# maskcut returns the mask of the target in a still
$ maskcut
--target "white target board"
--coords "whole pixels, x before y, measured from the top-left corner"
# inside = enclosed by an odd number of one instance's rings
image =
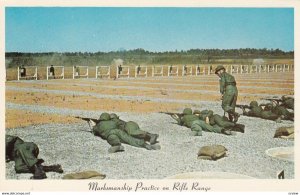
[[[110,78],[110,66],[96,66],[96,78]]]
[[[283,67],[283,71],[286,72],[290,71],[290,65],[288,64],[284,64]]]
[[[260,73],[264,72],[268,72],[268,66],[266,65],[259,65],[259,71]]]
[[[172,66],[168,66],[168,76],[178,76],[178,66],[176,66],[170,65]]]
[[[195,68],[197,77],[199,75],[205,75],[206,71],[205,73],[206,69],[207,68],[203,65],[197,65]]]
[[[147,77],[147,75],[148,67],[146,66],[135,66],[135,77]]]
[[[275,65],[271,64],[273,65],[267,65],[268,71],[266,72],[275,72]]]
[[[88,78],[89,75],[88,66],[73,66],[73,79],[80,78]]]
[[[47,66],[47,72],[46,70],[47,76],[47,80],[52,79],[64,79],[64,66]]]
[[[152,66],[152,77],[159,76],[163,76],[163,66]]]
[[[283,72],[284,70],[284,64],[276,64],[276,72]]]
[[[249,66],[247,65],[241,65],[240,68],[240,73],[242,74],[249,73]]]
[[[38,74],[37,76],[38,71],[37,66],[21,66],[23,67],[18,67],[17,72],[18,76],[18,80],[29,80],[34,79],[32,80],[37,80],[37,78]]]
[[[128,66],[121,66],[121,70],[117,65],[117,73],[116,71],[117,78],[125,77],[129,78],[130,74],[129,76],[130,72],[130,67]]]
[[[182,68],[182,76],[189,76],[193,75],[193,68],[194,67],[190,66],[183,65]]]
[[[239,70],[240,66],[238,65],[231,65],[231,74],[235,74],[239,73]]]
[[[250,73],[258,73],[259,66],[257,65],[251,65],[250,68]]]

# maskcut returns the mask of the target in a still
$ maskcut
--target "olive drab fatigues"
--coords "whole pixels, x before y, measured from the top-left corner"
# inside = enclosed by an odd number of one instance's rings
[[[189,115],[184,115],[181,120],[181,125],[191,128],[192,131],[194,135],[202,135],[202,131],[205,131],[217,133],[221,133],[222,128],[221,128],[216,125],[215,126],[211,126],[210,124],[205,123],[205,121],[201,120],[200,119],[198,116],[191,114],[187,114]]]
[[[220,84],[220,93],[223,94],[222,107],[225,112],[231,113],[235,112],[235,108],[238,94],[238,90],[237,90],[235,78],[233,76],[226,72],[223,72],[221,75],[219,82]]]
[[[210,119],[210,124],[213,125],[217,125],[221,127],[227,128],[231,128],[235,126],[235,123],[229,121],[228,119],[217,114],[215,114],[211,116]]]
[[[284,119],[289,120],[294,120],[294,113],[288,111],[285,107],[280,105],[281,106],[277,106],[273,107],[272,112],[277,115],[281,116],[282,114],[284,117]]]
[[[283,100],[281,106],[285,106],[283,107],[288,108],[294,110],[294,98],[282,98]]]
[[[99,136],[104,139],[112,146],[117,146],[121,145],[121,143],[129,144],[129,145],[137,147],[145,147],[145,142],[144,140],[135,138],[127,134],[125,131],[118,129],[117,124],[117,123],[111,120],[109,121],[102,121],[97,124],[93,129],[93,131],[94,135]]]
[[[33,166],[39,162],[39,159],[37,159],[39,152],[38,146],[34,143],[30,142],[25,142],[21,139],[18,137],[14,136],[6,135],[6,158],[9,160],[14,160],[15,162],[15,171],[18,173],[29,173],[33,172]]]
[[[275,114],[270,111],[265,110],[264,111],[260,105],[259,107],[256,101],[255,102],[251,102],[250,105],[250,110],[248,112],[244,113],[245,115],[249,116],[258,117],[264,119],[271,120],[275,120],[279,118],[281,116],[276,114]]]
[[[146,141],[150,141],[151,137],[152,134],[145,131],[141,130],[138,124],[132,121],[126,122],[118,118],[114,118],[111,120],[117,123],[118,130],[119,129],[120,129],[124,131],[131,136],[140,139],[144,139]]]

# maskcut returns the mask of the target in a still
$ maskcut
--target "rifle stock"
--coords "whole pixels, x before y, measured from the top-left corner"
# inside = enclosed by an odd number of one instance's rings
[[[180,117],[184,116],[183,115],[182,113],[178,113],[166,112],[158,112],[161,113],[166,114],[171,116],[175,114],[179,116]]]

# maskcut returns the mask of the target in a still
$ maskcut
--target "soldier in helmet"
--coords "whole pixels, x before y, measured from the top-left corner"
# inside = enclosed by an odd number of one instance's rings
[[[16,136],[6,135],[5,134],[6,150],[6,162],[12,161],[12,159],[15,163],[15,169],[16,173],[33,173],[33,175],[32,179],[43,179],[47,178],[45,172],[54,172],[63,173],[63,171],[61,165],[56,165],[46,166],[41,164],[45,161],[42,159],[38,159],[39,152],[39,148],[38,147],[35,143],[31,142],[25,142],[20,138]]]
[[[285,96],[282,96],[282,102],[281,106],[285,106],[283,107],[294,110],[294,98]]]
[[[227,135],[232,135],[231,131],[227,129],[221,127],[216,124],[212,125],[209,123],[209,119],[208,119],[212,113],[213,112],[209,112],[206,110],[200,113],[200,115],[194,114],[192,114],[192,109],[190,108],[185,108],[183,111],[183,116],[181,117],[175,114],[171,117],[177,121],[179,125],[185,126],[189,128],[191,128],[193,137],[194,136],[202,136],[202,131],[205,131],[217,133],[221,133]]]
[[[277,114],[273,113],[269,110],[267,109],[269,106],[269,104],[262,105],[262,104],[260,105],[259,106],[257,101],[251,101],[250,104],[249,109],[248,107],[249,111],[244,110],[247,108],[242,108],[243,110],[243,115],[248,116],[256,117],[264,119],[271,120],[275,121],[279,123],[283,117]],[[265,109],[263,108],[264,106],[265,108]]]
[[[100,137],[108,142],[111,146],[112,147],[108,149],[109,153],[113,153],[117,152],[124,151],[124,147],[120,144],[124,143],[133,146],[147,149],[148,150],[157,150],[161,148],[158,144],[150,145],[146,143],[144,139],[139,139],[131,136],[124,131],[118,128],[118,126],[116,122],[112,120],[111,119],[110,115],[107,113],[102,113],[99,118],[100,122],[95,125],[92,125],[92,130],[93,134]]]
[[[215,70],[215,74],[219,76],[220,78],[219,83],[220,81],[220,92],[222,95],[222,107],[224,111],[224,112],[228,113],[228,114],[230,121],[237,122],[239,117],[239,115],[235,110],[236,103],[238,95],[238,90],[237,90],[235,78],[233,76],[226,72],[225,68],[221,65],[219,65]]]
[[[132,121],[126,122],[125,121],[120,119],[115,113],[111,113],[110,115],[111,119],[112,120],[117,123],[118,128],[126,132],[131,136],[139,139],[143,139],[147,142],[148,142],[152,145],[157,143],[157,140],[159,136],[158,134],[154,134],[141,130],[138,124],[137,123]]]
[[[295,121],[294,120],[294,113],[287,110],[284,106],[280,105],[273,105],[272,103],[268,103],[268,105],[267,103],[264,109],[266,111],[270,111],[270,112],[279,116],[282,116],[282,119],[287,120]]]
[[[52,64],[49,70],[50,74],[50,76],[56,77],[55,76],[55,70]]]

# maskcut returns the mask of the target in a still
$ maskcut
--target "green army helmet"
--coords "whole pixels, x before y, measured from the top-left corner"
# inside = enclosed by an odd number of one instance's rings
[[[256,101],[251,101],[250,103],[250,107],[258,107],[258,102]]]
[[[110,115],[107,113],[105,112],[101,114],[99,120],[103,121],[107,121],[110,120]]]
[[[215,70],[215,74],[217,74],[220,70],[224,70],[225,72],[225,67],[222,65],[218,65]]]
[[[110,116],[111,119],[118,119],[119,118],[117,114],[113,113],[111,113]]]
[[[208,118],[209,116],[209,118],[213,116],[213,114],[214,114],[212,110],[209,110],[207,116]]]
[[[192,109],[190,108],[186,108],[183,110],[183,114],[186,115],[191,115],[192,113]]]
[[[201,111],[199,110],[194,110],[193,114],[196,115],[196,114],[200,115],[201,113]]]

